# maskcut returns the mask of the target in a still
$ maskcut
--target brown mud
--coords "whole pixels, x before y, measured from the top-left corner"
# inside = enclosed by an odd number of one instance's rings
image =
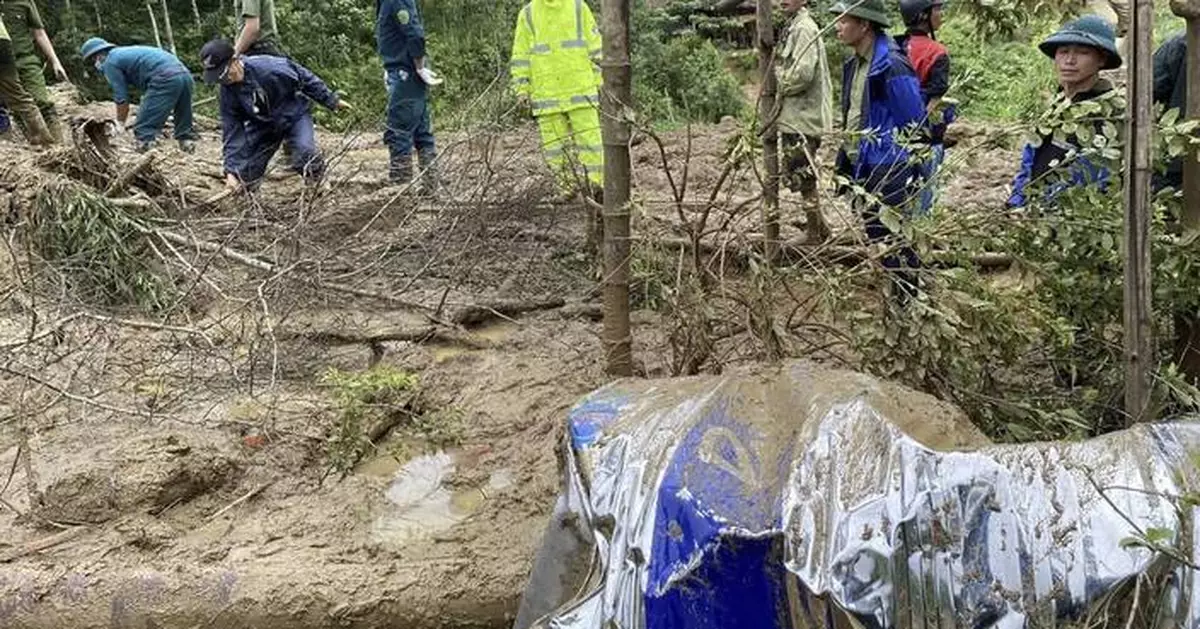
[[[446,134],[443,153],[449,192],[437,201],[416,201],[409,190],[385,184],[386,153],[377,136],[321,134],[334,191],[317,197],[294,176],[273,174],[259,194],[203,203],[222,190],[218,137],[208,120],[198,156],[186,157],[165,142],[150,167],[168,189],[148,191],[138,179],[129,198],[158,219],[155,228],[183,235],[192,245],[154,239],[154,254],[185,298],[169,312],[153,316],[131,309],[101,310],[64,295],[60,278],[17,245],[0,252],[0,351],[7,352],[0,384],[0,627],[256,627],[504,627],[510,624],[559,485],[556,458],[566,411],[581,396],[606,382],[596,309],[596,274],[581,249],[585,211],[556,202],[532,127],[501,133]],[[343,478],[330,473],[325,444],[339,419],[325,370],[361,371],[371,364],[416,372],[425,406],[455,410],[463,425],[449,450],[419,441],[399,426]],[[33,153],[12,138],[0,141],[0,207],[11,209],[7,241],[18,244],[36,186],[61,174],[71,148]],[[701,201],[719,178],[732,121],[687,132],[663,134],[667,159],[677,168],[690,152],[688,201]],[[1014,151],[997,149],[959,161],[947,181],[948,204],[1002,204],[1001,177],[1015,168]],[[676,211],[655,143],[635,146],[636,193],[643,201],[640,226],[665,233]],[[635,353],[642,374],[669,374],[660,315],[635,312]],[[853,229],[847,212],[830,198],[826,206],[834,229]],[[272,266],[247,265],[197,243],[214,243]],[[78,118],[109,116],[109,104],[66,107]],[[753,178],[743,172],[732,187],[732,197],[753,198]],[[116,137],[120,165],[137,163],[129,138]],[[896,394],[906,413],[920,414],[927,399]],[[802,218],[798,203],[785,194],[785,211]],[[945,417],[944,405],[932,404],[928,412]]]

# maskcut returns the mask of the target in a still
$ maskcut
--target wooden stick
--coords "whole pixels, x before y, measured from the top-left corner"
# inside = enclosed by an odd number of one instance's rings
[[[0,563],[7,563],[30,554],[36,553],[73,540],[88,530],[88,526],[77,526],[42,539],[27,543],[16,549],[0,554]]]
[[[130,184],[133,180],[153,163],[155,156],[151,153],[147,153],[138,160],[130,169],[123,173],[107,187],[104,192],[104,196],[108,197],[120,192]]]
[[[247,501],[255,496],[273,483],[275,481],[271,481],[259,485],[232,502],[206,518],[206,522],[214,520],[230,510]]]

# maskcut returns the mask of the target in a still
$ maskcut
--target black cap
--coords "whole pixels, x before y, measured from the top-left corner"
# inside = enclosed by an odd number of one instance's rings
[[[203,78],[206,83],[213,84],[217,82],[228,64],[235,55],[235,50],[232,44],[226,40],[218,39],[207,42],[201,49],[200,56],[203,67]]]

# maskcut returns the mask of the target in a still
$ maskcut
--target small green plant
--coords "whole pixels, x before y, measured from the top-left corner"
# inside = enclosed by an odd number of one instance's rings
[[[53,180],[44,185],[36,196],[34,219],[31,223],[33,244],[36,252],[60,271],[75,293],[87,301],[104,306],[134,305],[150,311],[165,308],[172,300],[174,289],[151,262],[153,256],[145,237],[147,228],[139,219],[96,192],[65,180]]]
[[[343,475],[349,473],[365,453],[372,447],[371,432],[381,432],[380,427],[394,422],[395,416],[402,414],[413,415],[413,402],[419,392],[419,378],[414,374],[386,366],[377,366],[362,372],[347,372],[334,368],[327,369],[321,382],[329,387],[338,413],[327,444],[327,453],[331,469]]]

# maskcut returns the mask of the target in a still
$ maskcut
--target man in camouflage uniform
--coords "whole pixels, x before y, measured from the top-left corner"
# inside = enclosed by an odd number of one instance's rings
[[[63,129],[53,101],[47,88],[42,60],[37,54],[39,50],[49,64],[56,78],[61,81],[68,81],[67,74],[58,58],[38,10],[33,0],[0,0],[0,11],[11,36],[13,57],[20,81],[26,91],[33,99],[54,141],[60,143],[63,139]]]

